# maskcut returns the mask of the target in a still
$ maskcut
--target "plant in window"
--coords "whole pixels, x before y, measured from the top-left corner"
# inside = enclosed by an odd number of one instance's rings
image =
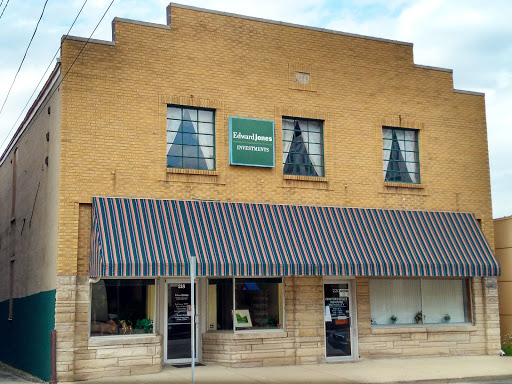
[[[446,323],[450,322],[451,318],[449,314],[445,314],[443,317],[443,319]]]
[[[394,314],[398,317],[398,324],[430,324],[471,323],[474,317],[471,305],[470,284],[470,279],[387,279],[371,278],[370,283],[370,315],[379,324],[391,324],[390,316]],[[451,323],[446,323],[444,319],[445,314],[449,314]]]
[[[259,325],[262,327],[271,328],[277,328],[278,326],[279,321],[278,321],[277,317],[273,316],[269,316],[261,321]]]
[[[391,324],[396,324],[397,320],[397,317],[394,315],[393,314],[390,318],[391,322],[393,323]]]
[[[147,319],[138,319],[136,323],[135,329],[142,329],[147,333],[151,333],[153,328],[153,323],[151,320]]]

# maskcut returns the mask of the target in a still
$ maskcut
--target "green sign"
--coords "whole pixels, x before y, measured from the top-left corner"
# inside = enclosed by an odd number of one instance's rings
[[[229,141],[230,165],[239,165],[263,167],[274,167],[275,162],[274,149],[274,122],[270,120],[264,120],[235,117],[229,117]]]

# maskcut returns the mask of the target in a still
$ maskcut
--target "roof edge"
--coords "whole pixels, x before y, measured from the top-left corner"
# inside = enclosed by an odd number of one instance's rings
[[[90,43],[107,45],[114,46],[116,42],[112,41],[103,40],[95,39],[91,39],[83,37],[76,36],[70,35],[63,35],[61,39],[61,43],[66,40],[70,40],[84,42]]]
[[[422,65],[418,64],[414,64],[415,67],[418,68],[429,70],[441,71],[444,72],[453,73],[453,69],[439,67]]]
[[[148,27],[158,28],[163,29],[170,30],[170,25],[155,23],[151,22],[147,22],[131,19],[129,19],[116,17],[113,19],[113,23],[118,22],[133,24]]]
[[[0,157],[0,167],[4,163],[7,158],[9,153],[17,143],[31,123],[33,118],[46,99],[54,85],[56,84],[61,72],[61,64],[59,60],[50,75],[40,91],[37,97],[29,109],[9,143]]]
[[[512,219],[512,215],[508,215],[508,216],[499,217],[497,218],[493,218],[493,221],[499,221],[510,220]]]
[[[457,93],[470,95],[479,96],[485,96],[485,93],[481,92],[472,91],[464,90],[454,89],[454,92]]]
[[[413,43],[405,42],[394,40],[362,35],[343,32],[329,29],[314,27],[298,24],[267,19],[254,17],[232,13],[191,6],[177,3],[170,3],[168,7],[173,8],[171,7],[186,9],[201,12],[242,19],[253,21],[296,28],[339,35],[349,37],[358,38],[380,42],[409,46],[413,46]],[[169,17],[169,10],[168,12],[167,11]]]

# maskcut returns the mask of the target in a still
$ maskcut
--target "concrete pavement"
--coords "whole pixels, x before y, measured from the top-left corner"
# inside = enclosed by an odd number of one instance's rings
[[[196,367],[196,384],[229,384],[270,383],[274,384],[293,383],[301,384],[312,383],[409,383],[413,382],[430,383],[470,383],[496,381],[503,383],[512,383],[512,357],[486,356],[466,357],[443,357],[396,359],[364,359],[355,363],[334,363],[315,365],[255,368],[229,368],[215,365]],[[191,369],[166,366],[160,373],[135,376],[122,376],[75,382],[79,384],[143,384],[150,383],[183,384],[191,382]],[[32,383],[36,381],[33,377],[0,363],[0,383],[7,384]]]
[[[206,366],[196,367],[196,384],[209,384],[218,383],[222,384],[277,383],[402,383],[418,382],[441,383],[481,382],[496,380],[512,383],[512,357],[486,356],[466,357],[442,357],[399,359],[364,359],[355,363],[334,363],[315,365],[255,368],[230,368],[218,366]],[[108,384],[125,383],[141,384],[150,383],[183,384],[191,382],[191,369],[165,366],[162,372],[155,374],[125,377],[105,378],[76,383],[89,384]]]
[[[0,384],[13,384],[28,383],[32,383],[36,382],[41,383],[41,381],[26,373],[22,371],[13,368],[1,362],[0,363]]]

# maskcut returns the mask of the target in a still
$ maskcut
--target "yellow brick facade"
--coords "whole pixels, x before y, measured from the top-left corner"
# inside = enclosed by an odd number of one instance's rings
[[[169,8],[170,26],[153,25],[116,19],[114,43],[91,41],[68,72],[86,40],[74,38],[64,40],[62,47],[62,94],[58,236],[56,328],[59,334],[58,361],[59,380],[68,381],[108,375],[124,375],[158,370],[162,361],[161,341],[145,340],[139,345],[123,345],[120,356],[112,352],[116,344],[88,340],[89,299],[88,264],[90,245],[90,207],[93,195],[162,199],[210,199],[226,201],[471,212],[479,219],[487,239],[493,248],[493,235],[484,95],[453,90],[452,71],[415,65],[412,44],[360,37],[174,6]],[[496,353],[499,341],[495,279],[472,279],[476,326],[445,331],[423,328],[378,334],[370,327],[368,278],[357,278],[353,285],[357,300],[360,356],[477,354]],[[281,345],[273,347],[262,335],[249,342],[235,338],[224,340],[222,357],[217,335],[204,335],[204,359],[234,366],[318,363],[324,361],[325,340],[322,319],[308,319],[306,308],[292,309],[304,285],[317,294],[321,312],[322,278],[287,278],[286,300],[288,328]],[[215,109],[215,171],[181,171],[166,168],[166,111],[169,104]],[[325,178],[282,176],[282,121],[283,115],[323,120],[325,167]],[[273,169],[229,165],[228,124],[229,116],[274,120],[276,165]],[[421,185],[385,184],[382,169],[382,126],[419,129]],[[310,73],[310,84],[295,83],[295,71]],[[138,370],[127,368],[134,358],[142,362]]]
[[[172,7],[170,29],[151,27],[119,21],[115,22],[115,45],[89,43],[63,83],[61,206],[59,226],[59,275],[75,275],[77,270],[78,203],[90,203],[93,195],[174,199],[204,198],[231,201],[459,211],[474,212],[492,246],[493,239],[484,97],[454,92],[451,72],[414,66],[412,46],[352,37]],[[214,108],[216,112],[216,172],[179,173],[166,169],[166,106],[170,103]],[[322,181],[283,177],[281,164],[282,142],[282,115],[324,119],[324,133],[326,177]],[[268,169],[228,165],[228,120],[230,116],[275,120],[276,167]],[[418,189],[385,185],[382,174],[382,124],[419,129],[421,184]],[[289,67],[297,62],[311,66],[311,81],[315,90],[300,90],[289,87]],[[85,42],[66,40],[63,45],[62,60],[64,74]]]
[[[494,219],[494,225],[496,240],[496,254],[501,266],[501,275],[498,279],[499,302],[500,306],[500,322],[502,339],[508,339],[512,334],[512,216]],[[506,343],[510,343],[509,339]]]

